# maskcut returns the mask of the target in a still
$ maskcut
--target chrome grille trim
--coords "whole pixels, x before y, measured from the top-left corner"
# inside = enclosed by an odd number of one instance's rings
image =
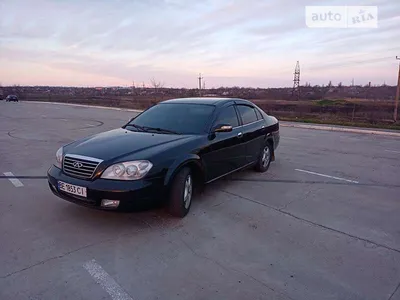
[[[96,158],[85,156],[73,154],[66,154],[65,156],[67,157],[79,159],[88,161],[89,163],[98,162],[96,163],[101,163],[103,160]]]
[[[66,154],[63,159],[63,171],[64,173],[73,177],[84,179],[91,179],[95,173],[98,166],[102,161],[102,160],[96,158],[78,155],[72,154]],[[72,165],[77,161],[83,165],[79,168]]]

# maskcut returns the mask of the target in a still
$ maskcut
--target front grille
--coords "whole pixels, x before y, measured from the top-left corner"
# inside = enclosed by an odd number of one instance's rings
[[[63,162],[63,171],[70,176],[85,179],[91,179],[93,176],[97,167],[102,161],[98,159],[89,157],[74,155],[65,155]]]

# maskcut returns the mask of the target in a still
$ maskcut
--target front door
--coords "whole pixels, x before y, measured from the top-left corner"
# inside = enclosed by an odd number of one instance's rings
[[[221,108],[222,109],[213,125],[212,129],[218,128],[222,125],[229,125],[233,127],[232,132],[217,132],[210,135],[210,145],[205,149],[204,149],[202,157],[206,168],[206,182],[215,179],[235,170],[238,169],[246,164],[246,147],[243,141],[243,136],[236,111],[233,105]]]
[[[263,126],[264,124],[263,120],[259,120],[254,107],[247,105],[238,105],[236,106],[242,121],[243,140],[246,146],[246,157],[247,163],[251,163],[257,161],[264,142]]]

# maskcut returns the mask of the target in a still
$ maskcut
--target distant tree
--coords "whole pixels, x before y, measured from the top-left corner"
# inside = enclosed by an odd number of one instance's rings
[[[150,80],[151,84],[152,87],[157,90],[164,87],[164,82],[157,81],[155,78],[153,78]]]
[[[332,87],[332,81],[329,81],[328,86],[328,87]]]
[[[154,88],[154,93],[155,93],[154,97],[156,100],[157,95],[159,94],[159,90],[164,87],[164,82],[158,81],[154,78],[153,78],[150,80],[152,88]]]
[[[339,81],[338,86],[338,88],[341,88],[343,86],[341,81],[340,83]]]
[[[20,84],[16,84],[12,86],[12,93],[16,94],[20,99],[25,99],[25,97],[24,88],[19,85]]]

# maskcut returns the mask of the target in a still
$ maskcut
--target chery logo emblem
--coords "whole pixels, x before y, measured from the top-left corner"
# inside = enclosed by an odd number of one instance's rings
[[[73,166],[76,168],[80,168],[84,165],[80,162],[76,161],[74,163],[73,161]]]

